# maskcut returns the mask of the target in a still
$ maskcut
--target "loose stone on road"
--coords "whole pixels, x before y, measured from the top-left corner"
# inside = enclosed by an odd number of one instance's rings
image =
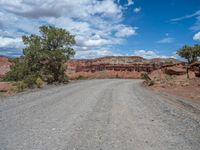
[[[5,98],[1,98],[0,105],[0,150],[72,150],[76,149],[81,150],[160,150],[199,150],[200,144],[200,117],[199,104],[191,104],[184,105],[184,107],[180,107],[180,99],[176,106],[176,101],[171,97],[162,96],[161,94],[150,91],[141,86],[142,80],[111,79],[104,79],[100,80],[88,80],[55,87],[29,93],[20,94],[12,97]],[[182,109],[188,107],[190,105],[190,109]]]

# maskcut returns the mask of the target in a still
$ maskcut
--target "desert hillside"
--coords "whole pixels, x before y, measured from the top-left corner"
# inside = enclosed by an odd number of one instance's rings
[[[10,63],[7,57],[1,56],[0,57],[0,77],[6,76],[5,75],[10,69],[10,65],[11,67],[12,63]]]

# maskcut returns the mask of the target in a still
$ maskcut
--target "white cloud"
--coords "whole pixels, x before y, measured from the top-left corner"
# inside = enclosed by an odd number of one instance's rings
[[[132,0],[128,0],[128,4],[127,5],[129,6],[134,4],[134,1]]]
[[[77,43],[75,47],[77,52],[80,51],[88,51],[92,52],[112,45],[121,44],[123,40],[127,37],[136,34],[136,28],[125,25],[121,23],[123,19],[123,9],[120,5],[116,3],[116,0],[105,0],[101,1],[97,0],[80,0],[82,1],[74,0],[75,1],[69,0],[47,0],[37,0],[33,2],[32,0],[17,0],[13,1],[9,0],[0,0],[0,35],[3,37],[9,37],[13,39],[20,37],[25,34],[27,35],[34,34],[39,34],[38,27],[45,24],[53,25],[59,27],[64,28],[74,34],[76,39]],[[134,1],[129,1],[129,4],[132,5]],[[15,43],[11,45],[17,44]]]
[[[88,51],[78,51],[75,56],[75,58],[84,59],[91,59],[100,57],[109,56],[118,56],[122,54],[112,52],[112,51],[105,49],[98,49],[100,50]]]
[[[96,46],[100,46],[108,44],[112,43],[111,42],[111,41],[103,39],[89,39],[87,42],[86,40],[84,44],[89,47],[90,47],[93,46],[91,47]]]
[[[134,8],[134,12],[136,13],[138,13],[142,10],[141,9],[139,6],[138,8]]]
[[[3,46],[3,48],[7,47],[10,48],[14,48],[19,49],[17,48],[22,48],[23,46],[21,38],[14,38],[4,37],[0,37],[0,48],[2,48]]]
[[[197,19],[195,23],[190,29],[194,31],[199,31],[200,29],[200,15],[197,17],[195,18]]]
[[[138,56],[142,56],[142,57],[147,59],[158,58],[175,58],[175,56],[170,56],[162,55],[155,51],[149,50],[134,50],[133,53],[133,55]]]
[[[177,18],[172,19],[169,21],[173,22],[182,21],[180,20],[188,19],[193,17],[198,16],[200,15],[200,10],[192,14],[187,15]]]
[[[156,42],[156,43],[165,44],[173,43],[174,42],[174,38],[169,37],[165,37],[167,38],[164,38]]]
[[[200,32],[199,32],[195,34],[193,38],[193,40],[200,41]]]
[[[178,18],[171,19],[170,22],[176,22],[181,21],[186,19],[190,19],[191,18],[196,17],[196,21],[195,24],[190,27],[191,30],[196,31],[200,30],[200,10],[196,11],[195,13],[186,15]]]
[[[121,11],[117,4],[113,0],[95,1],[97,0],[90,1],[92,0],[83,0],[79,1],[75,0],[74,1],[70,0],[56,0],[58,1],[50,0],[49,1],[43,0],[37,0],[33,2],[32,0],[27,0],[21,1],[23,0],[10,1],[6,0],[2,0],[0,3],[1,4],[3,5],[0,7],[7,11],[20,16],[31,18],[52,17],[60,17],[64,15],[70,17],[82,18],[83,17],[89,17],[90,15],[94,15],[98,13],[108,16],[113,16],[121,13]]]
[[[131,27],[123,26],[125,25],[121,25],[117,27],[118,29],[118,30],[115,35],[118,37],[126,37],[134,35],[136,35],[136,29],[138,28],[134,27],[136,28]]]

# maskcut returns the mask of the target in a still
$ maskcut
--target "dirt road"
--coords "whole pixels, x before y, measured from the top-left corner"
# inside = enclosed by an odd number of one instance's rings
[[[16,96],[8,98],[1,98],[0,105],[0,149],[3,150],[200,150],[200,108],[198,103],[184,101],[170,96],[164,95],[147,90],[141,86],[141,80],[136,80],[104,79],[106,80],[96,80],[82,81],[62,86],[54,87],[24,94],[20,94]]]

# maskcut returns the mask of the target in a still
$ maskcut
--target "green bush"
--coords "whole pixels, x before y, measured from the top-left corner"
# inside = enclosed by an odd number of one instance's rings
[[[44,87],[45,82],[40,78],[37,78],[35,82],[36,82],[37,87],[40,88]]]
[[[10,91],[15,93],[18,92],[18,89],[16,85],[12,85]]]
[[[28,75],[28,77],[27,75],[23,81],[27,84],[29,88],[34,88],[36,83],[36,81],[38,77],[37,75]]]
[[[68,83],[69,81],[68,76],[66,75],[64,75],[62,83],[63,82],[64,83]]]
[[[47,75],[42,75],[41,77],[43,81],[48,82],[46,83],[50,84],[54,82],[54,78],[53,75],[49,74],[45,74]]]
[[[39,87],[44,83],[41,82],[54,83],[52,82],[67,83],[69,79],[66,77],[65,72],[64,63],[72,56],[74,56],[75,52],[71,46],[75,44],[75,40],[74,36],[64,29],[50,26],[40,26],[40,35],[23,36],[22,39],[26,47],[23,50],[23,57],[15,59],[10,59],[15,65],[11,66],[11,71],[7,73],[6,77],[3,79],[6,81],[14,81],[19,82],[17,81],[24,82],[30,88],[34,87],[35,85]]]
[[[24,81],[21,81],[14,83],[11,88],[11,91],[14,92],[21,92],[25,90],[28,86],[27,85]]]
[[[141,75],[141,79],[147,80],[151,80],[148,74],[149,73],[142,73]]]
[[[29,69],[27,61],[26,62],[24,58],[20,58],[15,60],[15,65],[12,65],[11,67],[11,71],[9,71],[3,79],[5,81],[20,81],[24,80],[25,77],[29,74],[30,74],[30,69]]]

